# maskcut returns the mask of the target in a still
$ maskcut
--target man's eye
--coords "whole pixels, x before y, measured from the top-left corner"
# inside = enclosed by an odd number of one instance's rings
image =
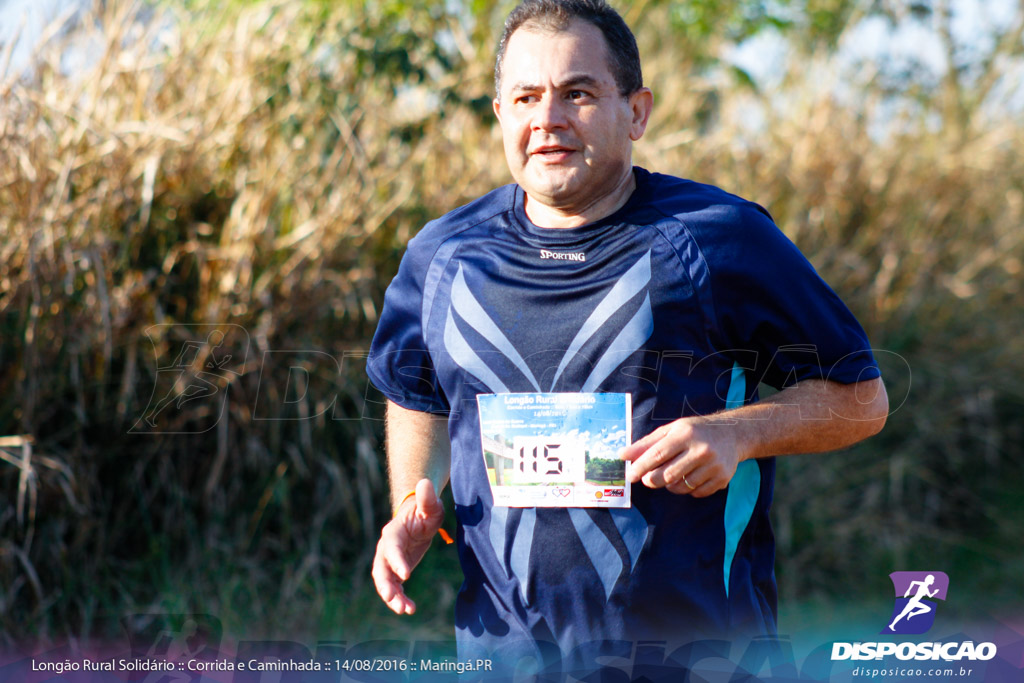
[[[576,100],[585,98],[588,94],[586,92],[579,90],[572,90],[567,93],[568,98],[571,100]]]
[[[534,102],[537,100],[536,96],[532,95],[522,95],[514,99],[516,103],[528,104]]]

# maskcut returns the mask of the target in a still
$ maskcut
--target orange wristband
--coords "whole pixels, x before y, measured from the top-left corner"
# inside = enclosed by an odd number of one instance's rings
[[[398,511],[404,503],[407,500],[411,497],[415,496],[415,490],[413,490],[403,497],[403,498],[395,508],[394,511],[393,517],[396,516]]]
[[[443,527],[439,527],[438,533],[446,544],[450,545],[454,543],[454,540]],[[393,517],[396,516],[398,511],[404,503],[407,500],[411,497],[415,496],[415,489],[404,496],[395,509]]]

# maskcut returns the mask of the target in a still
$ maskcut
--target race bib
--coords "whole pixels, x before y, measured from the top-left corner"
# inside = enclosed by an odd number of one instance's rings
[[[603,393],[512,393],[478,395],[482,452],[495,506],[508,507],[630,507],[630,486],[626,479],[628,463],[618,458],[618,453],[631,442],[631,406],[629,394]]]

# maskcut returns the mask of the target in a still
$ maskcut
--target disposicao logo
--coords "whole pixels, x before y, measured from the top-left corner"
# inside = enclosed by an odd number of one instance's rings
[[[936,614],[937,604],[935,600],[946,600],[950,578],[942,571],[898,571],[890,574],[895,590],[895,601],[894,608],[887,627],[880,633],[909,635],[926,633],[933,626]]]
[[[939,571],[898,571],[890,574],[895,593],[894,607],[887,626],[880,633],[884,635],[914,635],[926,633],[934,625],[938,600],[946,600],[950,577]],[[986,661],[996,657],[997,647],[991,641],[982,643],[949,641],[941,642],[834,642],[832,649],[831,660],[879,660],[893,656],[900,660]]]

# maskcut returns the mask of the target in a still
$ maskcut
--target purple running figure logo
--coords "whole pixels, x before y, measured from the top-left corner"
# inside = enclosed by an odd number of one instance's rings
[[[950,578],[942,571],[901,571],[890,574],[895,590],[895,602],[889,625],[880,633],[887,634],[923,634],[931,628],[935,619],[937,603],[933,600],[945,600]]]

